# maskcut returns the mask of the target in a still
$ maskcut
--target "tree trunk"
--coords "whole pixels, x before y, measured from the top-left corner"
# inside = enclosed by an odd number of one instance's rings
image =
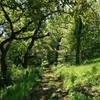
[[[22,66],[25,68],[27,68],[28,62],[28,56],[29,52],[32,48],[34,46],[35,38],[41,26],[42,22],[42,20],[40,20],[36,29],[32,37],[32,39],[28,47],[27,46],[27,51],[25,53],[23,58],[23,62]]]
[[[80,56],[81,44],[81,38],[82,26],[82,22],[81,17],[78,17],[75,21],[76,26],[75,27],[76,42],[76,64],[79,65],[80,63],[80,58],[81,54]]]
[[[34,45],[34,40],[32,40],[27,49],[26,53],[25,53],[23,58],[23,62],[22,66],[25,68],[27,68],[28,62],[28,56],[29,52]]]
[[[6,59],[6,54],[5,49],[2,49],[1,52],[1,71],[3,79],[6,80],[7,78],[7,67],[5,59]]]
[[[5,40],[5,41],[0,44],[1,57],[0,61],[1,63],[1,73],[2,77],[0,85],[1,85],[1,87],[5,86],[5,85],[9,86],[8,85],[12,84],[12,80],[8,72],[8,67],[6,63],[6,56],[8,52],[10,45],[12,41],[10,38],[9,43],[7,43],[9,42]],[[3,43],[4,43],[4,44],[3,45]]]
[[[56,48],[55,59],[55,65],[59,64],[58,63],[58,58],[59,54],[58,53],[60,46],[61,38],[58,40],[58,44]]]
[[[81,40],[80,42],[80,36],[78,36],[76,42],[76,64],[79,65],[80,63],[80,51],[81,47],[80,49],[81,43],[80,45]]]
[[[7,45],[6,48],[3,47],[4,45],[0,48],[1,52],[1,60],[0,58],[1,62],[1,71],[2,77],[0,86],[1,84],[2,88],[4,85],[8,85],[12,84],[12,81],[10,76],[8,72],[8,67],[6,63],[6,57],[10,44],[11,43],[7,44],[5,45]]]

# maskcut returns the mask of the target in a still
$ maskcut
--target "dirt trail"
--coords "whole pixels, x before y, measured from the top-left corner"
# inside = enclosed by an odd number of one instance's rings
[[[52,69],[46,68],[44,68],[41,81],[40,81],[38,85],[32,88],[32,89],[28,95],[25,99],[26,100],[69,100],[67,96],[67,92],[65,91],[64,90],[62,86],[62,82],[57,78],[51,70]]]

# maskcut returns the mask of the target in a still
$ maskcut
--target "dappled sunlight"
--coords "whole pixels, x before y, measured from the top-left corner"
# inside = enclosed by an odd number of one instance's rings
[[[100,0],[0,0],[0,100],[100,100],[100,41]]]

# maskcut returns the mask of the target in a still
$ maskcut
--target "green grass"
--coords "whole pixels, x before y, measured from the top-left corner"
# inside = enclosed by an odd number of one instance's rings
[[[72,66],[65,64],[60,64],[56,66],[53,67],[53,69],[55,73],[63,82],[63,86],[67,92],[68,90],[69,92],[69,94],[70,100],[100,100],[100,98],[98,96],[94,96],[92,97],[79,92],[79,91],[74,90],[77,85],[79,89],[79,87],[83,87],[85,86],[90,92],[90,90],[100,92],[100,84],[99,86],[100,80],[100,58],[98,58],[93,60],[84,62],[83,64],[79,66],[71,65]],[[30,66],[26,69],[25,69],[21,67],[17,67],[13,65],[14,66],[10,67],[9,72],[12,77],[13,80],[15,80],[15,83],[12,85],[5,88],[1,90],[0,91],[0,100],[24,100],[24,95],[25,97],[32,88],[32,86],[38,84],[37,81],[38,79],[39,81],[39,75],[37,74],[41,74],[42,70],[40,67],[40,69],[35,68],[32,66]],[[52,83],[49,83],[50,86],[52,86]]]
[[[39,78],[38,73],[40,73],[38,69],[30,67],[26,69],[24,69],[20,67],[15,67],[13,66],[10,70],[11,75],[13,80],[15,80],[15,83],[12,85],[5,88],[1,90],[0,91],[0,100],[2,99],[3,100],[24,100],[24,95],[25,97],[32,88],[32,86],[37,84],[37,82],[35,81],[39,80]]]
[[[58,77],[63,81],[63,85],[67,92],[68,91],[69,91],[69,95],[71,100],[100,100],[99,96],[95,96],[97,95],[95,94],[94,93],[92,98],[90,95],[85,95],[84,93],[80,93],[80,92],[75,90],[75,87],[81,88],[80,87],[88,89],[89,92],[93,91],[97,91],[97,93],[100,93],[100,83],[99,85],[100,81],[100,58],[92,60],[91,59],[91,63],[89,60],[89,63],[86,63],[82,65],[78,66],[72,65],[73,66],[65,65],[61,64],[55,67],[53,67],[53,69]]]

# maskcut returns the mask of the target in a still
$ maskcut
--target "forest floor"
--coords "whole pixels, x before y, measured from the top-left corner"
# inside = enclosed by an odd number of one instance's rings
[[[25,97],[25,100],[69,100],[67,94],[68,93],[64,90],[62,81],[56,76],[50,68],[44,68],[43,71],[43,73],[40,81],[38,83],[40,84],[38,84],[32,88],[28,95]]]

